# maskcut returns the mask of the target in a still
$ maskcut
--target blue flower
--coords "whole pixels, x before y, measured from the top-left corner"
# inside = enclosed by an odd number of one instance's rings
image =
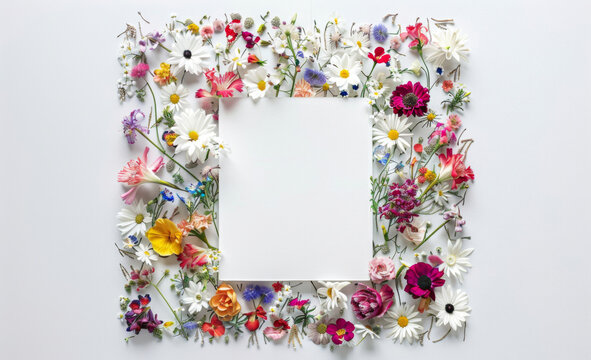
[[[166,189],[165,189],[160,192],[160,195],[161,193],[163,199],[167,201],[171,202],[174,200],[174,196],[173,194],[170,190]]]
[[[383,43],[388,37],[388,30],[386,26],[382,24],[378,24],[373,27],[373,35],[376,41]]]
[[[440,67],[439,66],[436,70],[437,74],[442,75],[443,73],[443,69]]]
[[[304,58],[304,53],[300,50],[298,50],[297,55],[298,57],[303,58]]]
[[[260,290],[258,285],[253,285],[251,284],[247,286],[243,292],[243,296],[246,301],[252,301],[260,297]]]
[[[304,71],[304,78],[310,85],[315,86],[321,86],[325,84],[326,82],[326,76],[320,71],[315,70],[308,68],[307,67]]]
[[[133,244],[136,245],[140,242],[139,241],[137,237],[133,235],[129,235],[128,237]]]
[[[197,323],[193,321],[190,321],[183,324],[183,327],[188,330],[192,330],[196,329],[198,325]]]
[[[263,287],[260,287],[261,292],[261,296],[263,296],[263,303],[267,304],[271,303],[274,299],[274,291],[271,289],[267,287],[261,286]]]
[[[349,96],[348,95],[348,92],[344,90],[343,89],[340,93],[340,96],[345,97]]]
[[[353,90],[358,90],[359,89],[359,85],[357,84],[353,85],[352,86]]]

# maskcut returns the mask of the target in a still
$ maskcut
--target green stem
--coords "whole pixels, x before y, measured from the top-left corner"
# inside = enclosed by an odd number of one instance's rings
[[[366,89],[367,87],[367,83],[369,80],[377,64],[378,63],[374,61],[374,63],[369,74],[368,74],[365,82],[361,93],[361,97],[363,97]]]
[[[421,246],[430,238],[440,229],[447,224],[450,220],[447,220],[440,225],[430,234],[420,243],[412,250],[416,250],[415,251]]]
[[[146,85],[147,85],[150,91],[153,98],[154,105],[154,109],[155,119],[154,125],[156,133],[156,137],[161,148],[163,148],[163,146],[160,140],[159,134],[158,131],[158,118],[157,113],[158,115],[157,108],[157,103],[155,97],[155,95],[151,86],[148,81],[146,81]]]
[[[188,340],[188,336],[178,316],[171,306],[170,304],[157,285],[152,282],[149,283],[158,291],[158,292],[169,308],[170,310],[173,314],[179,325],[182,335]]]
[[[431,88],[430,83],[430,73],[427,65],[423,56],[422,46],[418,48],[418,53],[425,67],[426,76],[427,80],[427,86],[429,89]]]
[[[438,179],[435,179],[435,180],[431,182],[427,188],[423,191],[421,195],[418,199],[420,201],[422,201],[423,198],[427,193],[434,185],[438,183]]]
[[[297,63],[297,57],[292,44],[290,35],[287,36],[288,46],[289,48],[292,53],[294,64],[293,63],[294,68],[294,72],[292,78],[292,86],[290,92],[290,97],[292,97],[294,91],[297,73],[297,66],[296,61]]]

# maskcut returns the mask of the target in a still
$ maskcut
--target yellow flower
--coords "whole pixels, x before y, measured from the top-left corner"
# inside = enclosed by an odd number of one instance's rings
[[[426,180],[430,182],[434,181],[436,179],[436,175],[433,171],[429,170],[424,175]]]
[[[182,233],[172,221],[162,218],[158,218],[155,225],[146,232],[147,237],[151,243],[155,252],[162,256],[167,256],[173,254],[179,255],[182,251]]]
[[[193,23],[192,23],[188,25],[187,28],[189,30],[194,34],[197,35],[199,34],[199,26]]]

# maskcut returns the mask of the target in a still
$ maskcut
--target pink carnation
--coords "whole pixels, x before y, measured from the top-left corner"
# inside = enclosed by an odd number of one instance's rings
[[[134,78],[142,78],[145,76],[149,69],[149,65],[145,63],[139,63],[133,68],[131,72],[131,76]]]
[[[369,274],[372,281],[376,283],[381,283],[393,279],[395,276],[395,265],[393,260],[387,257],[376,257],[371,260],[369,264]]]
[[[451,114],[447,120],[446,129],[450,131],[459,129],[462,123],[460,117],[456,114]]]
[[[209,39],[213,36],[214,30],[212,26],[210,25],[204,25],[200,30],[200,35],[201,35],[203,39]]]

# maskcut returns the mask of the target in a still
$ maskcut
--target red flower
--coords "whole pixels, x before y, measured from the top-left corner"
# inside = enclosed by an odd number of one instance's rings
[[[460,184],[474,178],[474,173],[470,167],[466,167],[462,159],[463,155],[461,154],[453,154],[452,149],[448,148],[446,154],[439,154],[441,169],[439,176],[439,181],[445,181],[453,178],[452,189],[456,189],[458,184]]]
[[[215,314],[213,316],[210,323],[205,322],[202,326],[202,330],[205,332],[209,332],[210,335],[214,337],[218,337],[224,335],[225,333],[225,328],[222,323]]]
[[[259,328],[260,324],[258,318],[263,318],[261,319],[267,320],[267,318],[265,310],[259,305],[255,311],[244,314],[248,319],[245,325],[246,328],[251,331],[255,331]]]
[[[414,48],[419,46],[423,46],[428,44],[428,39],[426,35],[421,32],[428,29],[421,23],[417,22],[414,26],[412,25],[407,26],[406,31],[400,34],[400,38],[405,41],[407,37],[413,39],[409,44],[409,48]]]
[[[300,309],[307,304],[308,304],[309,300],[310,299],[303,300],[297,299],[299,298],[295,298],[291,300],[288,305],[294,307],[295,307],[299,310]]]
[[[422,144],[418,143],[414,145],[414,151],[418,153],[422,153],[423,152],[423,148]]]
[[[369,52],[368,57],[374,61],[376,63],[387,63],[390,59],[390,55],[385,53],[385,51],[383,47],[377,47],[374,54],[370,53]]]
[[[447,93],[453,89],[453,81],[449,80],[445,80],[444,82],[443,80],[442,87],[443,91]]]
[[[261,60],[254,54],[249,54],[248,59],[248,63],[255,63],[259,65],[263,65],[267,62],[262,60]]]
[[[240,20],[236,19],[235,19],[231,21],[233,22],[228,23],[225,29],[226,36],[227,40],[229,43],[233,42],[236,38],[238,34],[234,30],[233,26],[236,24],[240,23]]]
[[[273,322],[273,327],[279,330],[286,330],[290,329],[290,326],[288,324],[288,322],[283,319],[278,319]]]
[[[238,75],[230,71],[218,76],[215,75],[215,69],[213,68],[210,70],[204,72],[205,76],[208,82],[211,86],[211,92],[209,92],[204,89],[200,89],[195,93],[196,98],[211,97],[232,97],[234,90],[242,93],[244,84]]]
[[[275,292],[277,292],[281,291],[284,285],[280,282],[275,282],[277,283],[273,283],[272,286]]]

